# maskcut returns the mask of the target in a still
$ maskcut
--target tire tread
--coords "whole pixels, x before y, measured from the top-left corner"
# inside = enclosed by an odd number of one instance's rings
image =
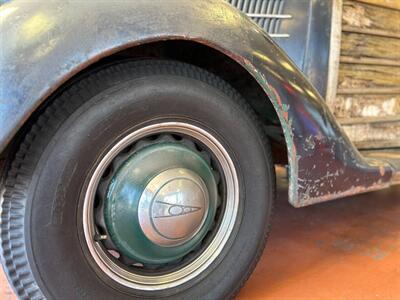
[[[217,76],[195,66],[179,62],[158,60],[145,60],[141,61],[128,61],[112,64],[95,69],[81,76],[68,85],[50,99],[50,103],[39,116],[28,132],[19,146],[6,177],[1,212],[1,228],[0,236],[2,249],[1,254],[3,263],[8,279],[12,283],[14,290],[20,299],[45,299],[33,275],[28,259],[26,246],[24,217],[26,212],[27,200],[30,187],[35,169],[49,141],[66,119],[79,107],[98,92],[121,82],[135,78],[152,75],[165,75],[182,76],[201,81],[219,90],[237,102],[256,125],[259,135],[263,137],[262,141],[267,162],[272,166],[272,156],[268,139],[262,129],[262,125],[255,113],[243,97],[227,83]],[[269,225],[265,229],[264,239],[261,243],[256,256],[241,281],[233,291],[229,294],[229,298],[233,298],[248,279],[263,251],[269,230]],[[272,179],[276,178],[271,166],[269,171]],[[275,185],[273,185],[273,192],[275,195]]]

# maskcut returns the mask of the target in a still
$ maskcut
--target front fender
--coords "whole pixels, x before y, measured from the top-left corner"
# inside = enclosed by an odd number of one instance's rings
[[[31,114],[48,96],[74,75],[97,60],[128,47],[153,41],[173,39],[190,40],[207,45],[227,55],[240,64],[256,79],[271,101],[278,115],[283,128],[288,150],[290,170],[289,199],[294,206],[302,206],[388,185],[393,171],[387,166],[379,167],[370,165],[359,154],[337,123],[319,94],[278,46],[259,28],[244,15],[224,1],[214,0],[194,1],[172,0],[145,0],[109,2],[73,1],[29,2],[16,0],[0,7],[2,21],[0,27],[2,43],[0,61],[0,152],[4,149]]]

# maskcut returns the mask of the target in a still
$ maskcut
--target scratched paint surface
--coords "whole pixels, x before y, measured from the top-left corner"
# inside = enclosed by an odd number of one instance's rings
[[[373,163],[363,159],[340,126],[317,91],[290,60],[259,27],[224,1],[210,0],[205,1],[153,0],[120,1],[117,6],[111,2],[73,1],[32,2],[14,0],[0,8],[4,20],[0,25],[3,43],[0,67],[0,149],[4,149],[11,138],[34,109],[60,85],[90,64],[106,56],[126,48],[153,41],[174,39],[189,40],[209,46],[222,52],[243,66],[259,83],[273,104],[281,122],[289,154],[288,158],[290,170],[289,200],[292,205],[299,207],[367,191],[388,187],[393,182],[393,167],[377,160]]]

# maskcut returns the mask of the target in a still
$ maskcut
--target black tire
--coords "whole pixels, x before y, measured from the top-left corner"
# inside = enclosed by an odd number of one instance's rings
[[[12,163],[6,179],[1,219],[1,243],[4,266],[11,283],[21,299],[124,299],[172,297],[186,299],[224,299],[232,297],[236,294],[252,272],[263,250],[270,222],[275,185],[273,166],[269,144],[254,113],[236,91],[221,79],[199,68],[182,63],[165,61],[141,61],[118,63],[95,70],[68,86],[55,97],[26,135]],[[239,175],[240,200],[238,217],[232,234],[223,251],[209,267],[198,276],[182,285],[170,289],[151,292],[129,289],[117,283],[104,275],[91,258],[83,242],[80,216],[83,186],[105,149],[135,128],[161,120],[183,119],[214,132],[232,156]]]

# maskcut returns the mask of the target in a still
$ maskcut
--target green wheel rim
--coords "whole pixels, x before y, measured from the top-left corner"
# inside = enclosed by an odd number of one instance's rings
[[[239,202],[239,187],[237,173],[231,157],[216,137],[209,132],[192,124],[180,122],[164,122],[143,127],[127,135],[113,146],[104,156],[96,167],[89,181],[85,194],[83,209],[83,228],[86,244],[94,261],[103,273],[113,280],[127,287],[142,290],[159,290],[178,286],[196,277],[208,267],[219,256],[231,234],[237,217]],[[207,198],[207,204],[204,208],[203,216],[186,228],[183,236],[177,235],[179,241],[168,241],[168,237],[177,237],[166,227],[162,228],[160,236],[167,236],[166,240],[161,239],[146,228],[149,218],[145,217],[141,218],[139,210],[152,208],[156,200],[161,199],[159,195],[175,189],[180,183],[187,188],[180,191],[189,199],[194,195],[197,202],[190,202],[180,207],[175,202],[169,210],[155,208],[154,214],[167,211],[172,215],[181,214],[191,209],[197,209],[200,202]],[[217,187],[215,173],[211,165],[192,144],[202,144],[212,156],[212,160],[218,167],[220,179],[224,186],[223,200],[216,194]],[[155,143],[139,147],[143,140],[153,136],[163,134],[184,136],[186,143],[170,142]],[[107,176],[108,171],[133,144],[139,149],[127,157],[115,170],[105,189],[102,183]],[[149,169],[137,177],[128,175],[129,171],[134,169],[131,165],[141,164]],[[167,266],[173,262],[174,267],[160,272],[152,272],[152,265],[165,264]],[[147,243],[145,247],[137,246],[137,240],[132,244],[132,236],[138,236]],[[99,205],[96,200],[100,190],[106,195]],[[168,159],[157,159],[155,153],[168,153]],[[134,187],[131,194],[122,192],[124,187],[128,189]],[[150,244],[154,251],[147,253]],[[131,227],[124,230],[124,223]],[[102,232],[101,227],[107,232]],[[126,204],[131,203],[132,207]]]

